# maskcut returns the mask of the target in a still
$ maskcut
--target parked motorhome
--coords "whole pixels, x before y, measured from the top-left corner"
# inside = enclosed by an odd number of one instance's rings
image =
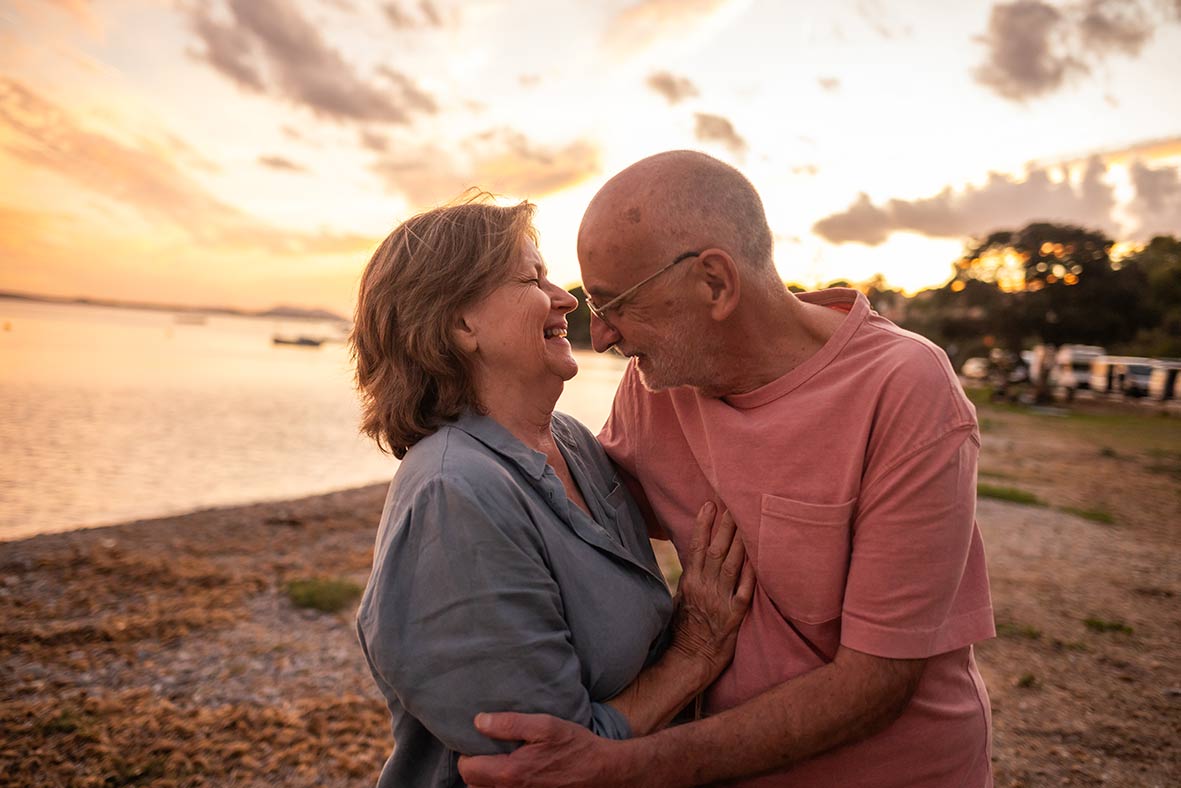
[[[1148,385],[1153,363],[1152,359],[1140,357],[1114,356],[1100,356],[1091,362],[1090,388],[1097,393],[1117,393],[1132,396],[1143,396],[1148,393]]]
[[[1181,360],[1175,359],[1156,360],[1153,364],[1148,383],[1148,397],[1154,400],[1162,401],[1177,398],[1181,393],[1181,389],[1178,385],[1178,378],[1181,373]]]
[[[1091,366],[1093,360],[1106,354],[1106,349],[1100,346],[1065,344],[1058,349],[1055,359],[1053,374],[1053,385],[1070,397],[1079,389],[1090,388]]]

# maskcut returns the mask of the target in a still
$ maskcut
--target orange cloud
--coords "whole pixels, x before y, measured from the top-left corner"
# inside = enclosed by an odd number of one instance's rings
[[[1033,167],[1021,179],[993,172],[982,186],[969,185],[957,190],[947,187],[932,197],[913,200],[891,199],[877,206],[863,193],[846,209],[815,222],[813,232],[832,243],[855,242],[873,246],[883,243],[893,232],[912,232],[934,238],[961,238],[1007,228],[1017,228],[1034,221],[1056,221],[1077,224],[1129,239],[1147,238],[1156,233],[1181,234],[1181,167],[1164,166],[1153,169],[1136,160],[1130,170],[1135,197],[1124,207],[1132,226],[1120,228],[1113,213],[1116,204],[1113,187],[1106,181],[1108,167],[1099,155],[1089,159],[1077,183],[1068,178],[1052,179],[1050,168]]]
[[[211,247],[244,247],[261,249],[273,254],[328,254],[368,249],[374,239],[355,235],[292,231],[270,225],[214,197],[163,153],[184,143],[172,139],[164,145],[129,145],[87,129],[64,110],[11,79],[0,77],[0,132],[7,132],[4,148],[11,155],[31,165],[49,170],[117,203],[132,208],[151,224],[179,228],[200,245]]]
[[[620,11],[609,23],[604,44],[608,50],[618,55],[629,55],[646,48],[659,40],[680,34],[728,4],[732,0],[641,0]]]
[[[103,29],[101,22],[94,12],[91,0],[49,0],[50,4],[58,7],[70,15],[87,31],[97,36],[102,35]]]
[[[532,142],[519,132],[501,128],[468,139],[463,146],[465,156],[459,159],[435,147],[419,148],[412,157],[384,156],[372,168],[383,180],[389,191],[401,194],[415,207],[435,205],[456,197],[466,189],[475,186],[496,193],[536,198],[577,184],[601,172],[599,148],[585,140],[576,140],[560,147],[543,146]]]

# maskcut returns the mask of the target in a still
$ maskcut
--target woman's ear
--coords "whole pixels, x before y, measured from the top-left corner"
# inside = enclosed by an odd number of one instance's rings
[[[452,330],[452,338],[458,348],[467,355],[475,354],[479,347],[477,333],[466,314],[460,314],[455,320]]]

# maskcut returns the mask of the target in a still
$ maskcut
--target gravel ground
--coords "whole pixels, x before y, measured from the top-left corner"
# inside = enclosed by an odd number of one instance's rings
[[[295,501],[198,512],[179,517],[39,537],[0,545],[0,783],[14,786],[364,786],[373,784],[391,745],[387,713],[368,676],[353,634],[350,609],[326,614],[294,607],[284,589],[290,580],[324,576],[364,584],[385,487],[376,486]],[[1181,705],[1178,522],[1181,516],[1181,419],[1148,417],[1144,431],[1100,423],[1079,427],[1050,415],[981,407],[984,442],[980,481],[1034,493],[1040,506],[982,498],[977,512],[988,552],[1000,637],[978,646],[978,659],[993,700],[997,786],[1172,786],[1181,783]]]

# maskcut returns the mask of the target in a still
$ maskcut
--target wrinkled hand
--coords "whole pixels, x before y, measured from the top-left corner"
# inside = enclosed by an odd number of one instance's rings
[[[677,609],[674,618],[675,632],[671,648],[706,665],[715,678],[729,664],[734,652],[738,629],[750,606],[756,581],[732,516],[728,510],[715,520],[717,507],[708,501],[699,511],[678,587]]]
[[[510,754],[487,756],[462,756],[459,760],[459,771],[465,782],[473,788],[579,788],[640,786],[639,778],[627,778],[618,773],[622,762],[619,756],[622,743],[598,737],[582,726],[547,715],[505,712],[493,714],[483,713],[475,716],[476,729],[493,739],[522,742],[521,746]]]

